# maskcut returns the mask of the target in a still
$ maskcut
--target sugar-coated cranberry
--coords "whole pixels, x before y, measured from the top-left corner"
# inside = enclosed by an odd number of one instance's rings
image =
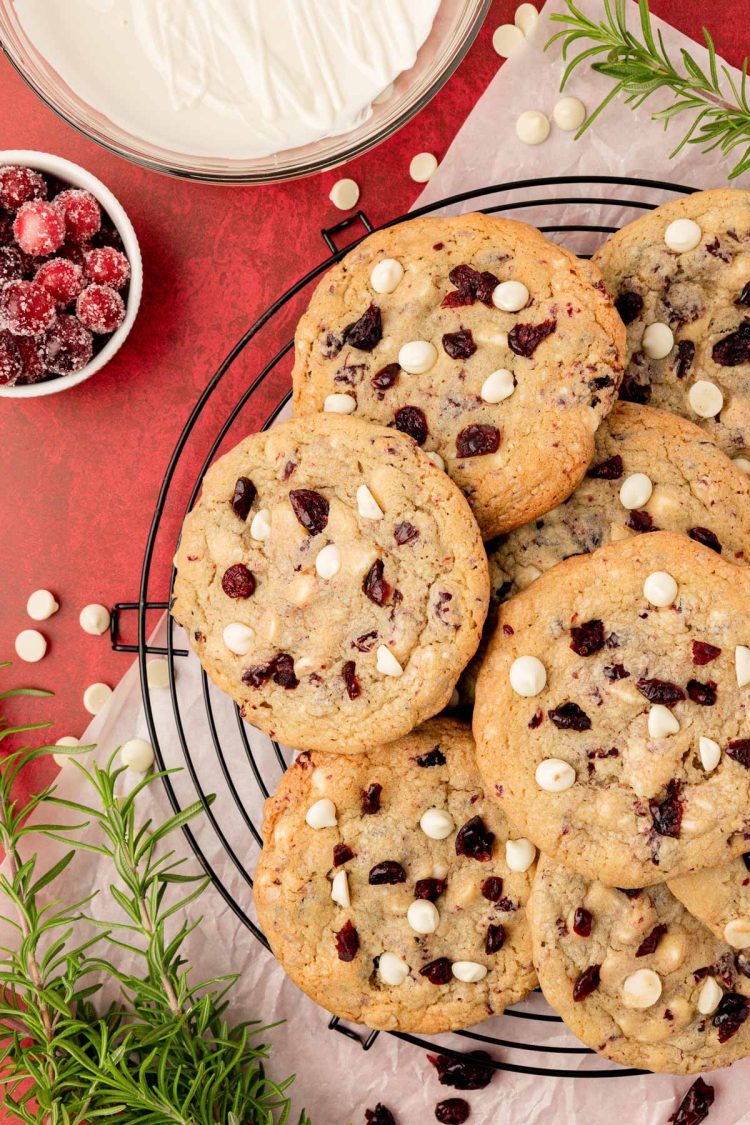
[[[236,480],[234,491],[230,504],[236,516],[243,521],[246,520],[257,493],[257,489],[250,478],[242,476]]]
[[[452,976],[452,965],[450,960],[446,957],[441,957],[424,966],[420,971],[420,975],[424,976],[434,985],[442,985],[450,983]]]
[[[624,324],[629,325],[639,315],[643,308],[643,298],[638,294],[632,291],[624,291],[614,301],[615,306]]]
[[[379,812],[381,807],[382,784],[378,783],[371,783],[362,795],[362,812],[366,815],[373,815]]]
[[[487,1052],[475,1051],[468,1054],[457,1057],[440,1054],[436,1056],[428,1055],[428,1060],[436,1068],[440,1084],[461,1090],[483,1089],[492,1081],[495,1071],[491,1058]]]
[[[25,202],[37,199],[46,199],[48,192],[47,186],[40,173],[30,168],[13,166],[5,166],[0,169],[0,205],[10,212],[16,212]]]
[[[750,362],[750,320],[744,319],[737,330],[716,343],[712,350],[712,359],[719,365],[732,367]]]
[[[702,706],[712,706],[716,703],[717,697],[717,683],[711,680],[704,683],[694,679],[690,679],[687,684],[687,693],[690,700]]]
[[[346,326],[343,332],[343,338],[345,343],[358,350],[369,352],[373,350],[382,338],[382,322],[380,310],[375,304],[371,304],[358,320]]]
[[[359,939],[357,931],[351,920],[347,920],[341,930],[334,934],[337,954],[338,958],[345,962],[351,962],[357,954],[359,947]]]
[[[15,335],[32,336],[38,335],[48,329],[54,322],[56,315],[54,302],[46,290],[35,282],[24,280],[15,280],[6,283],[0,292],[0,327],[6,328]]]
[[[573,1000],[577,1002],[581,1002],[589,996],[599,987],[600,979],[600,964],[595,964],[589,966],[581,973],[577,979],[573,989]]]
[[[53,203],[42,200],[33,200],[23,204],[16,216],[13,228],[16,241],[24,252],[34,257],[47,256],[60,248],[65,240],[65,225],[63,216],[59,208]]]
[[[13,221],[11,215],[0,210],[0,246],[5,246],[10,245],[13,241],[13,229],[12,231]]]
[[[80,266],[73,262],[60,257],[55,257],[43,263],[37,271],[34,280],[45,288],[50,295],[58,308],[63,308],[73,302],[83,290],[85,283],[83,272]]]
[[[342,668],[342,676],[347,694],[350,700],[354,700],[360,697],[362,692],[361,682],[356,674],[356,665],[354,661],[346,661]]]
[[[419,531],[413,524],[408,521],[401,521],[394,526],[394,538],[396,543],[401,546],[410,544],[416,541],[419,537]]]
[[[746,997],[737,993],[729,992],[725,993],[713,1018],[712,1023],[718,1030],[718,1038],[720,1043],[725,1043],[735,1034],[746,1020],[750,1011],[750,1006]]]
[[[697,666],[702,666],[716,659],[721,653],[721,648],[702,641],[692,640],[692,663]]]
[[[695,354],[695,344],[689,340],[682,340],[677,345],[677,357],[675,365],[675,373],[677,377],[681,379],[685,377],[690,370]]]
[[[377,1103],[374,1109],[365,1109],[365,1119],[366,1125],[396,1125],[396,1121],[392,1113],[386,1106],[381,1103]]]
[[[577,907],[574,913],[573,926],[574,933],[581,937],[589,937],[592,931],[593,917],[590,911],[583,907]]]
[[[662,938],[667,932],[667,925],[659,922],[643,940],[638,947],[635,955],[637,958],[653,954],[656,950]]]
[[[640,677],[636,683],[639,692],[650,702],[670,706],[685,699],[685,692],[676,684],[656,678],[648,678]]]
[[[622,457],[618,454],[613,456],[598,464],[590,467],[587,474],[590,478],[611,480],[618,479],[623,475],[624,469],[624,465]]]
[[[107,246],[92,249],[85,253],[85,266],[86,274],[91,281],[120,290],[126,285],[130,277],[130,264],[126,255],[112,247]]]
[[[427,768],[446,764],[445,756],[438,745],[432,750],[423,755],[416,757],[415,761],[418,766],[423,768]]]
[[[13,339],[20,355],[22,363],[22,371],[18,383],[26,385],[41,381],[47,374],[47,366],[44,349],[45,341],[44,337],[27,337],[19,336]],[[57,328],[56,323],[51,331]]]
[[[368,880],[371,885],[390,885],[404,883],[406,880],[406,874],[402,866],[397,861],[386,860],[375,865],[370,869]]]
[[[416,406],[407,405],[398,409],[395,413],[393,426],[401,432],[411,437],[420,446],[424,444],[429,432],[427,421],[424,412]]]
[[[333,866],[340,866],[352,859],[355,856],[352,850],[346,843],[336,843],[333,848]]]
[[[591,720],[578,704],[568,701],[557,707],[548,711],[549,718],[558,729],[571,730],[581,732],[591,729]]]
[[[324,530],[328,523],[329,505],[328,500],[316,491],[307,489],[290,490],[289,499],[295,515],[300,524],[313,535],[318,534]]]
[[[1,246],[0,251],[0,285],[6,282],[23,278],[27,271],[28,259],[17,246]]]
[[[72,315],[61,314],[46,334],[43,347],[45,362],[51,372],[62,375],[79,371],[89,363],[93,354],[93,341],[91,333]]]
[[[442,343],[444,350],[449,357],[456,359],[466,359],[471,357],[477,350],[477,346],[473,339],[472,330],[461,329],[457,332],[444,334],[442,338]]]
[[[713,550],[717,553],[721,554],[722,550],[722,545],[715,533],[708,528],[697,526],[688,530],[688,536],[695,541]]]
[[[227,596],[234,599],[246,599],[253,595],[256,585],[254,577],[245,564],[239,563],[231,566],[225,571],[221,580],[222,589]]]
[[[16,383],[23,370],[23,363],[15,341],[11,333],[5,330],[0,330],[0,385],[9,386]]]
[[[484,898],[495,903],[501,899],[503,891],[503,879],[499,876],[490,876],[481,884],[481,892]]]
[[[681,796],[682,787],[679,781],[673,779],[667,785],[665,798],[660,802],[649,800],[649,807],[652,817],[654,829],[660,835],[679,839],[684,803]]]
[[[463,1125],[468,1119],[470,1115],[470,1106],[464,1099],[458,1098],[450,1098],[442,1101],[437,1104],[435,1108],[435,1119],[442,1125]]]
[[[541,343],[556,330],[556,320],[548,319],[536,325],[518,323],[511,329],[508,335],[508,344],[512,351],[522,357],[530,357]]]
[[[488,927],[485,940],[485,952],[488,954],[493,954],[499,951],[502,947],[504,943],[505,935],[504,927],[500,924],[489,924]]]
[[[731,741],[726,748],[727,755],[746,769],[750,769],[750,739],[745,738]]]
[[[363,581],[363,591],[368,598],[380,607],[385,604],[391,593],[391,587],[384,579],[384,563],[378,558],[372,565]]]
[[[126,313],[125,305],[120,294],[110,287],[103,285],[91,284],[77,297],[76,312],[79,319],[88,329],[96,334],[109,334],[115,332],[124,321]]]
[[[571,638],[570,648],[578,655],[586,657],[595,654],[604,646],[605,639],[603,622],[597,618],[571,629]]]
[[[698,1077],[686,1094],[677,1110],[669,1120],[673,1125],[699,1125],[708,1116],[709,1110],[714,1101],[714,1088],[708,1085],[702,1078]]]
[[[457,833],[455,843],[456,854],[465,856],[481,862],[486,862],[492,859],[492,849],[495,838],[495,834],[490,831],[479,816],[475,816],[465,823]]]
[[[457,436],[456,441],[457,455],[462,458],[484,455],[496,452],[500,444],[500,432],[497,427],[489,424],[473,423],[461,430]]]
[[[81,243],[89,241],[100,229],[102,222],[102,213],[99,203],[91,193],[82,189],[69,189],[56,196],[54,202],[62,210],[65,224],[66,238],[75,243]]]
[[[415,885],[415,898],[420,899],[424,899],[433,902],[445,891],[446,883],[445,879],[431,878],[425,878],[417,881]]]

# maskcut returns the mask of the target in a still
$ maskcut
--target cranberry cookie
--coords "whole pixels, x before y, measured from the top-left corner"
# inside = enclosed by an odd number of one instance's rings
[[[201,499],[185,521],[176,561],[173,616],[183,625],[210,678],[240,704],[245,719],[278,739],[298,748],[355,751],[398,738],[446,706],[460,672],[476,650],[488,601],[487,563],[479,531],[464,498],[450,480],[405,435],[357,419],[324,415],[288,422],[246,439],[212,466],[204,479]]]
[[[295,411],[302,416],[325,410],[353,413],[405,432],[436,458],[467,496],[486,539],[533,519],[562,501],[582,478],[593,453],[593,434],[615,400],[624,358],[624,331],[595,267],[546,240],[537,230],[517,222],[478,213],[449,218],[421,218],[378,232],[364,240],[322,279],[297,330],[293,377]]]
[[[653,532],[563,562],[504,605],[477,683],[474,722],[479,764],[487,786],[497,793],[511,819],[539,848],[584,875],[620,887],[642,887],[704,867],[718,865],[747,850],[750,833],[750,571],[728,563],[714,551],[674,532]]]
[[[709,869],[671,880],[669,886],[673,893],[691,913],[707,926],[719,937],[735,949],[745,951],[746,964],[750,967],[750,850],[723,867]]]
[[[724,1066],[750,1053],[750,961],[719,941],[679,903],[664,884],[629,893],[589,881],[546,858],[540,859],[529,906],[535,965],[545,997],[585,1045],[618,1062],[659,1072],[685,1074]]]
[[[666,204],[620,230],[594,255],[627,329],[628,364],[620,391],[621,398],[673,411],[698,423],[728,455],[746,460],[750,449],[750,191],[721,189],[697,193]]]
[[[487,799],[476,766],[470,728],[451,720],[434,720],[377,753],[346,756],[303,754],[286,773],[276,794],[266,802],[263,826],[264,845],[253,886],[258,916],[275,955],[294,982],[320,1004],[341,1017],[382,1029],[432,1033],[471,1026],[517,1001],[536,985],[525,908],[533,875],[535,848],[511,829],[497,803]]]

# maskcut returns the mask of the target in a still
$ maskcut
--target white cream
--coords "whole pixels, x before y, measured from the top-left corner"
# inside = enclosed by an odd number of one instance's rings
[[[428,36],[441,0],[271,0],[64,0],[14,0],[23,29],[38,50],[78,95],[131,134],[174,152],[234,159],[261,157],[348,132],[370,117],[373,100],[400,74],[413,66],[419,49]]]

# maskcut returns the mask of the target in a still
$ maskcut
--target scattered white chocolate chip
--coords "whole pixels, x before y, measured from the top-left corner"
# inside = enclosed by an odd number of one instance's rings
[[[226,647],[233,653],[240,656],[246,655],[252,647],[254,634],[253,630],[245,624],[240,622],[235,622],[227,625],[223,631],[223,641]]]
[[[528,145],[537,145],[543,143],[548,137],[550,130],[550,123],[545,114],[536,110],[529,110],[521,113],[516,122],[516,133],[519,140]]]
[[[699,736],[699,754],[702,766],[708,772],[714,770],[719,763],[721,756],[721,748],[719,744],[712,739],[705,736]]]
[[[334,827],[337,825],[337,818],[335,804],[328,798],[322,798],[309,807],[305,816],[305,820],[308,826],[314,829],[320,829]]]
[[[448,865],[444,863],[435,862],[432,867],[432,877],[438,879],[443,879],[447,877],[449,869]]]
[[[529,289],[522,283],[517,281],[509,280],[500,283],[493,289],[492,296],[493,306],[502,311],[515,312],[522,310],[529,301]]]
[[[64,736],[56,741],[55,745],[65,747],[79,747],[81,744],[78,739],[71,736]],[[52,758],[59,767],[63,768],[71,761],[73,756],[69,755],[56,754],[52,753]]]
[[[336,872],[333,878],[331,888],[331,897],[334,902],[345,908],[349,908],[351,904],[347,873],[343,870]]]
[[[268,538],[271,533],[271,517],[269,508],[264,508],[257,511],[253,517],[250,526],[250,533],[252,538],[258,541],[262,541]]]
[[[655,607],[668,607],[674,603],[678,594],[678,585],[674,578],[666,572],[657,571],[650,574],[644,582],[643,593],[646,599]]]
[[[360,192],[359,187],[355,181],[349,178],[342,178],[335,183],[331,189],[329,196],[330,201],[339,209],[344,210],[349,210],[353,208],[358,201]]]
[[[744,687],[750,684],[750,647],[740,645],[735,647],[735,664],[736,676],[738,687]]]
[[[391,651],[384,645],[379,645],[376,652],[376,666],[378,671],[382,674],[394,677],[400,677],[403,673],[403,668]]]
[[[83,695],[83,705],[88,712],[93,715],[97,715],[104,707],[112,694],[112,689],[106,684],[102,682],[95,682],[86,688]]]
[[[619,493],[620,502],[628,511],[642,508],[648,503],[653,491],[653,483],[646,474],[638,472],[629,475],[622,484]]]
[[[576,778],[575,770],[566,762],[560,759],[550,758],[541,761],[536,769],[535,774],[536,783],[542,790],[552,793],[563,792],[574,785]]]
[[[718,386],[709,380],[697,380],[690,388],[688,395],[688,402],[694,413],[703,418],[711,418],[716,416],[721,412],[724,401],[722,392]]]
[[[124,743],[120,752],[121,763],[132,773],[145,774],[153,765],[155,756],[151,743],[144,739],[134,738]]]
[[[414,340],[406,343],[400,348],[398,356],[398,363],[403,370],[410,374],[424,374],[433,367],[437,359],[437,350],[431,342],[422,340]]]
[[[486,402],[494,404],[501,402],[511,396],[516,388],[512,372],[506,369],[498,369],[487,376],[482,385],[480,393],[482,399]]]
[[[356,496],[358,513],[363,518],[374,520],[379,520],[383,518],[384,513],[369,488],[365,485],[360,485],[357,489]]]
[[[501,58],[509,58],[522,46],[525,37],[524,32],[520,27],[513,24],[504,24],[497,27],[493,34],[492,43],[495,51]]]
[[[39,621],[46,620],[59,610],[59,604],[51,593],[44,589],[40,589],[33,592],[29,597],[27,603],[27,615],[34,620]]]
[[[509,680],[512,688],[516,694],[525,697],[533,697],[539,694],[546,686],[547,678],[546,669],[540,660],[533,656],[522,656],[515,659],[511,665],[509,672]]]
[[[475,983],[480,981],[486,977],[488,970],[486,966],[480,963],[469,961],[457,961],[452,963],[452,974],[458,980],[464,983]]]
[[[168,688],[169,684],[169,665],[167,659],[163,657],[158,657],[147,662],[146,673],[148,687],[155,690]]]
[[[347,415],[353,413],[356,409],[357,403],[354,397],[345,393],[333,393],[326,396],[324,403],[324,411],[327,412]]]
[[[319,551],[315,560],[315,567],[318,574],[323,580],[329,580],[335,576],[339,571],[341,567],[341,552],[337,545],[333,544],[328,544]]]
[[[647,357],[657,360],[665,358],[674,347],[674,337],[671,328],[663,322],[654,322],[646,327],[641,340],[641,349]]]
[[[440,919],[439,912],[433,903],[424,899],[417,899],[411,903],[407,911],[407,922],[416,933],[423,934],[433,933],[437,930]]]
[[[110,622],[110,614],[106,607],[100,604],[92,603],[84,607],[80,612],[79,621],[81,628],[87,633],[91,635],[101,635],[109,628]]]
[[[403,984],[409,974],[409,968],[405,961],[397,955],[387,951],[382,953],[378,959],[378,974],[385,984],[396,986]]]
[[[739,456],[733,459],[733,463],[738,470],[747,475],[750,475],[750,459],[742,456]]]
[[[738,918],[729,921],[724,928],[723,934],[726,941],[732,948],[743,949],[750,947],[750,918]]]
[[[305,573],[298,573],[287,588],[286,597],[291,604],[303,608],[311,603],[317,595],[318,591],[317,579],[311,574]]]
[[[377,294],[388,294],[393,292],[399,285],[404,275],[404,268],[398,260],[391,258],[386,258],[375,264],[370,275],[370,285]]]
[[[47,642],[44,636],[39,631],[32,629],[21,630],[15,640],[15,650],[19,658],[25,662],[34,663],[39,661],[45,656],[47,649]]]
[[[431,839],[440,840],[445,839],[454,831],[455,823],[450,813],[445,810],[434,808],[430,808],[423,813],[420,819],[420,829]]]
[[[683,218],[670,222],[664,231],[664,242],[669,249],[679,253],[685,252],[694,249],[700,241],[702,234],[700,226],[691,219]]]
[[[506,841],[505,849],[506,863],[511,871],[522,873],[530,868],[536,857],[536,847],[527,838],[517,838],[519,839]]]
[[[704,981],[699,992],[697,1004],[698,1011],[703,1015],[710,1015],[716,1010],[722,999],[723,995],[723,991],[714,978],[709,976]]]
[[[531,34],[539,19],[539,13],[533,3],[521,3],[514,14],[514,22],[517,27],[521,29],[525,36]]]
[[[626,978],[623,984],[623,1002],[628,1008],[645,1009],[654,1005],[661,996],[662,986],[660,978],[652,969],[642,969],[636,971]]]
[[[433,154],[427,152],[423,152],[414,156],[410,163],[409,172],[411,179],[418,183],[424,183],[430,180],[437,169],[438,165],[438,161]]]
[[[650,709],[648,717],[648,733],[651,738],[662,738],[678,732],[680,728],[679,722],[667,706],[661,704],[654,704]]]
[[[445,470],[445,462],[441,455],[434,451],[425,451],[425,456],[439,469],[443,471]]]
[[[584,122],[586,115],[586,109],[582,101],[576,97],[566,96],[559,99],[556,103],[553,110],[553,121],[563,131],[570,132],[577,131]]]

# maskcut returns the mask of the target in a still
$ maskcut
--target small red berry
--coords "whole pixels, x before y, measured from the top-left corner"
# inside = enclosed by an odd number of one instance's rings
[[[55,204],[59,206],[63,212],[67,239],[75,243],[81,243],[89,240],[100,230],[102,219],[101,209],[96,199],[90,192],[80,189],[70,189],[59,194],[55,199]]]
[[[55,374],[63,375],[79,371],[90,361],[93,353],[93,340],[90,332],[72,315],[61,314],[44,339],[44,356],[48,369]]]
[[[55,257],[42,264],[35,275],[35,281],[44,287],[52,297],[57,307],[62,308],[72,303],[83,290],[85,282],[81,266],[65,258]]]
[[[53,324],[56,314],[55,305],[50,295],[42,286],[28,280],[14,280],[5,284],[0,294],[0,326],[9,330],[15,335],[34,336],[46,330]]]
[[[17,213],[13,228],[16,241],[23,251],[33,256],[48,256],[58,249],[65,241],[65,224],[63,215],[56,205],[39,199],[24,203]]]
[[[25,202],[35,199],[46,199],[48,193],[46,184],[39,172],[29,168],[10,166],[0,167],[0,204],[9,211],[16,212]]]
[[[8,386],[15,384],[22,373],[23,367],[22,360],[14,339],[9,331],[0,331],[0,385]]]
[[[41,381],[47,373],[46,363],[43,351],[43,337],[23,336],[17,336],[13,338],[21,358],[22,364],[22,373],[18,380],[19,384],[31,384]]]
[[[91,281],[104,285],[108,285],[117,290],[123,289],[130,277],[130,264],[126,255],[110,246],[91,250],[85,256],[86,274]]]
[[[120,295],[110,286],[91,284],[78,296],[76,308],[77,315],[82,324],[96,334],[112,334],[125,320],[125,305]]]
[[[23,278],[27,261],[26,257],[18,247],[14,246],[2,246],[0,249],[0,285],[7,281]]]
[[[9,214],[0,212],[0,246],[7,246],[13,242],[13,232],[12,228],[13,222],[12,218]]]

